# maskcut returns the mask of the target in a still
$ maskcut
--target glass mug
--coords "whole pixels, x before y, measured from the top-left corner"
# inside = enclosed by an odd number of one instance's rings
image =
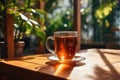
[[[46,47],[48,51],[54,54],[56,54],[60,62],[61,61],[71,61],[74,57],[77,50],[77,41],[78,35],[77,31],[56,31],[58,32],[54,32],[54,38],[53,36],[49,36],[46,41]],[[55,50],[52,50],[48,44],[48,41],[51,40],[49,39],[54,40],[54,46]]]

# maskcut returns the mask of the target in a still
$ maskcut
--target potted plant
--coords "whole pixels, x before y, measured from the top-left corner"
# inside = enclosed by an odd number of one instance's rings
[[[17,46],[19,42],[20,44],[21,42],[20,47],[24,46],[24,44],[23,40],[25,35],[28,34],[33,34],[37,36],[37,38],[38,36],[41,42],[42,40],[43,44],[45,40],[45,36],[44,27],[45,27],[43,23],[44,21],[44,17],[40,17],[41,13],[43,14],[43,11],[37,10],[30,8],[20,8],[15,5],[16,2],[16,0],[14,0],[15,2],[8,3],[10,4],[8,5],[12,5],[12,10],[10,7],[8,11],[13,15],[14,15],[14,21],[15,21],[13,25],[14,25],[15,28],[14,33],[15,49],[15,56],[21,56],[21,51],[18,51],[18,54],[16,50],[17,50],[16,47],[17,49],[16,44]],[[0,1],[0,8],[2,9],[3,6],[3,10],[2,11],[5,13],[5,8],[8,7],[7,0],[5,0],[6,2],[6,4],[3,0],[3,2]],[[25,14],[28,13],[33,15],[30,16],[26,16]],[[41,22],[39,22],[34,18],[37,17],[38,17],[40,21]],[[2,26],[1,27],[4,34],[4,26],[6,25],[4,25]],[[4,14],[0,16],[3,16],[1,17],[5,16]],[[30,0],[28,0],[29,3]],[[5,4],[3,5],[4,2]],[[3,19],[5,18],[0,18]]]
[[[42,41],[44,44],[45,38],[45,33],[42,25],[40,24],[36,21],[32,19],[28,18],[24,15],[23,14],[18,12],[18,13],[15,14],[15,25],[14,23],[15,29],[14,36],[15,44],[16,46],[15,47],[19,44],[17,43],[20,43],[20,47],[24,46],[24,42],[23,41],[24,37],[28,34],[33,34],[37,36],[40,40],[40,45]],[[20,55],[19,51],[17,55]],[[16,52],[17,54],[17,51]]]

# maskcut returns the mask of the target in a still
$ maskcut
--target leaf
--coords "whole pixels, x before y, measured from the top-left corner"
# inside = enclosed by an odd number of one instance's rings
[[[37,13],[38,12],[42,14],[46,14],[47,13],[43,10],[37,9],[35,9]]]
[[[40,38],[42,41],[43,42],[45,42],[46,36],[45,32],[41,31],[43,30],[37,29],[36,30],[36,36]]]
[[[17,28],[19,27],[18,24],[14,24],[14,27]]]
[[[43,10],[33,9],[32,10],[33,16],[36,18],[44,19],[45,17],[45,12]]]
[[[24,21],[28,21],[28,18],[21,13],[20,14],[21,17]]]
[[[22,28],[21,32],[26,32],[26,29],[27,31],[25,24]]]
[[[36,34],[36,31],[34,27],[33,27],[30,33],[32,34]]]
[[[28,24],[31,26],[33,26],[31,22],[29,21],[27,21],[27,25]]]
[[[26,0],[27,2],[27,8],[31,7],[30,6],[31,0]]]
[[[1,13],[4,9],[4,6],[0,1],[0,11]]]
[[[38,25],[40,24],[36,21],[31,19],[28,20],[32,22],[32,24],[37,25]]]

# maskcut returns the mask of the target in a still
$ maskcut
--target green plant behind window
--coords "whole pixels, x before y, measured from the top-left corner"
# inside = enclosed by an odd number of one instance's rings
[[[2,25],[1,28],[3,32],[4,35],[5,31],[5,21],[6,14],[9,14],[7,13],[14,15],[14,19],[15,21],[14,25],[15,29],[14,36],[15,41],[19,41],[23,39],[21,38],[23,38],[25,34],[33,34],[37,36],[39,38],[44,42],[45,40],[45,25],[44,26],[45,18],[45,12],[43,10],[35,9],[34,10],[31,6],[32,2],[33,4],[32,0],[24,0],[26,1],[22,0],[2,0],[4,1],[0,1],[0,8],[1,10],[0,19],[4,24],[2,24],[0,23]]]

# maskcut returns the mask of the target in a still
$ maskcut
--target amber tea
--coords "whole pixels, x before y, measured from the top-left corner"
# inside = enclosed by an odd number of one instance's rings
[[[54,43],[55,47],[55,51],[60,61],[61,59],[62,61],[65,60],[70,60],[74,58],[72,57],[74,57],[76,52],[77,38],[76,36],[55,36],[55,40]]]

